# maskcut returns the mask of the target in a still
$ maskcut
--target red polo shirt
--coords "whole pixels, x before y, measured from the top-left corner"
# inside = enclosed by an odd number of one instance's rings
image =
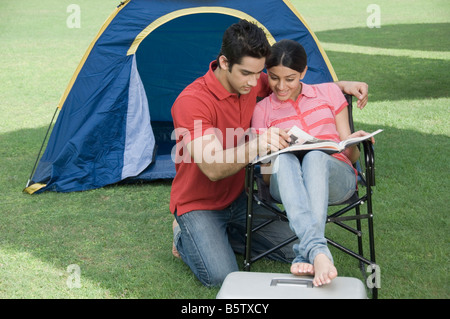
[[[172,108],[172,114],[177,142],[177,151],[175,157],[176,175],[173,181],[171,190],[170,209],[173,214],[176,210],[177,216],[193,210],[220,210],[226,208],[243,192],[245,171],[241,170],[236,174],[218,181],[211,181],[202,173],[197,165],[189,155],[185,147],[188,142],[194,139],[214,132],[221,141],[224,149],[236,146],[239,138],[226,133],[227,128],[237,134],[245,132],[249,129],[257,97],[266,97],[270,92],[266,74],[262,73],[257,85],[247,94],[239,96],[226,90],[215,76],[214,71],[217,66],[215,62],[211,62],[208,72],[188,86],[180,93]],[[234,137],[227,141],[227,135]]]

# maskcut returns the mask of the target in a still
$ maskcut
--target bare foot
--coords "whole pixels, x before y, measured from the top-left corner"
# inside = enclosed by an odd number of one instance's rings
[[[181,257],[179,253],[176,248],[175,243],[173,243],[172,252],[173,255],[177,258],[181,258]],[[177,225],[178,227],[178,224],[176,220],[174,219],[172,227],[173,229],[174,230]]]
[[[290,269],[292,274],[297,275],[314,275],[314,266],[308,263],[295,263],[293,264],[292,264]]]
[[[326,284],[330,284],[331,280],[337,277],[337,270],[329,258],[324,254],[318,254],[314,260],[314,264],[315,276],[313,282],[314,286],[320,286]]]

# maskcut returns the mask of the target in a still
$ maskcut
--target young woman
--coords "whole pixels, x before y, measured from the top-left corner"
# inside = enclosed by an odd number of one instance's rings
[[[296,256],[291,266],[291,273],[298,275],[314,275],[313,283],[317,286],[329,283],[337,274],[324,234],[328,205],[345,201],[354,193],[356,186],[356,172],[351,164],[360,156],[357,147],[350,147],[341,153],[330,155],[320,151],[311,151],[301,156],[290,153],[281,154],[274,160],[271,176],[266,176],[265,181],[269,183],[271,195],[283,204],[289,220],[289,225],[299,238],[299,243],[293,246]],[[338,86],[333,83],[310,85],[301,82],[307,71],[307,58],[304,48],[297,42],[290,40],[281,40],[272,47],[271,54],[266,63],[269,85],[273,93],[257,104],[252,119],[252,127],[261,133],[274,126],[286,131],[295,125],[316,138],[340,141],[351,137],[362,136],[369,133],[361,131],[351,134],[349,123],[346,100]]]

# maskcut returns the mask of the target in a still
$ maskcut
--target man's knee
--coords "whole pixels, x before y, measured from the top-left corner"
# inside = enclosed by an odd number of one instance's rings
[[[228,274],[234,271],[229,271],[227,272],[219,272],[212,274],[209,280],[206,284],[204,283],[205,286],[210,287],[220,287]]]
[[[220,287],[229,273],[238,271],[237,265],[236,267],[231,267],[203,268],[201,272],[197,269],[192,269],[197,278],[204,286],[209,287]]]

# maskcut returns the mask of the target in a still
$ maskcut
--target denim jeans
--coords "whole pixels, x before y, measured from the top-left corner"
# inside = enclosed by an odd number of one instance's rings
[[[273,171],[270,182],[270,190],[272,197],[282,203],[286,211],[290,226],[299,239],[299,243],[294,245],[295,257],[294,262],[304,262],[313,264],[314,259],[318,254],[323,253],[333,262],[324,234],[327,215],[327,208],[329,204],[336,204],[344,201],[352,196],[356,188],[356,178],[353,168],[349,165],[321,151],[310,151],[300,158],[291,153],[285,153],[278,156],[273,162]]]
[[[216,286],[221,285],[226,276],[230,273],[239,270],[235,253],[244,254],[245,248],[247,195],[244,193],[224,210],[216,211],[203,210],[193,211],[175,217],[179,225],[179,229],[174,230],[174,243],[183,260],[190,268],[198,279],[206,286]],[[267,250],[274,244],[284,240],[293,235],[287,222],[275,221],[252,236],[252,251],[256,254]],[[293,252],[293,243],[272,253],[268,258],[285,262],[291,262],[295,256]],[[261,206],[254,204],[254,226],[263,221],[262,217],[271,216]]]

